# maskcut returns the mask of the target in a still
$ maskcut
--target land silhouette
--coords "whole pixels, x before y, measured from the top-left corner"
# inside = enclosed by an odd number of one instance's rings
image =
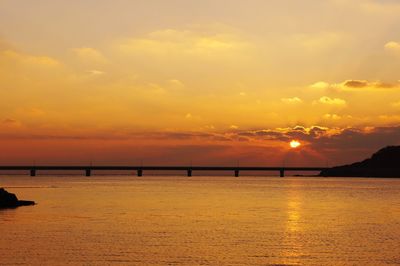
[[[15,208],[22,206],[26,206],[35,205],[35,201],[18,200],[17,196],[15,194],[7,192],[4,188],[0,188],[0,209]]]
[[[400,177],[400,146],[388,146],[381,149],[372,155],[372,157],[359,162],[347,165],[333,167],[325,170],[321,171],[320,176],[329,177]]]

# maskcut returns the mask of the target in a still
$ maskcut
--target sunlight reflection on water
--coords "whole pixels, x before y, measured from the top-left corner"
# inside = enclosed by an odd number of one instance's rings
[[[119,264],[136,265],[393,265],[400,264],[400,179],[315,178],[211,177],[119,177],[113,176],[75,177],[38,176],[34,178],[15,176],[11,177],[0,177],[0,185],[15,193],[22,199],[32,199],[38,202],[36,206],[0,211],[0,264],[95,265]]]

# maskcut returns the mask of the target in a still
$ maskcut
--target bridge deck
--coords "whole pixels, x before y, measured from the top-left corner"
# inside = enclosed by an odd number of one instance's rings
[[[137,171],[137,176],[142,176],[143,171],[187,171],[187,175],[191,176],[193,171],[234,171],[235,176],[239,176],[239,171],[279,171],[280,176],[284,176],[285,171],[322,171],[328,168],[324,167],[278,167],[242,166],[244,167],[238,166],[94,166],[90,165],[82,166],[34,166],[24,165],[26,166],[0,166],[0,171],[30,171],[31,176],[35,176],[37,171],[85,171],[86,176],[90,176],[92,171]]]

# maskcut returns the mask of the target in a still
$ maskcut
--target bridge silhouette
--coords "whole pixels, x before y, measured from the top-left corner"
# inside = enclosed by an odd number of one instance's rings
[[[32,176],[36,176],[39,171],[83,171],[86,176],[91,176],[93,171],[135,171],[138,177],[142,177],[145,171],[182,171],[186,172],[188,177],[190,177],[194,171],[232,171],[236,177],[239,177],[240,173],[245,171],[248,172],[254,171],[261,172],[267,172],[274,171],[278,172],[281,177],[285,177],[285,172],[291,171],[310,172],[322,171],[328,169],[327,167],[258,167],[220,166],[94,166],[91,165],[87,166],[0,166],[0,171],[27,171]]]

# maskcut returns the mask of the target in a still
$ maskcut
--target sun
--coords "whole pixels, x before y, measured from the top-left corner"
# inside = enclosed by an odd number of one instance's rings
[[[296,140],[292,140],[290,143],[290,147],[294,149],[300,147],[301,145],[301,143],[300,142]]]

